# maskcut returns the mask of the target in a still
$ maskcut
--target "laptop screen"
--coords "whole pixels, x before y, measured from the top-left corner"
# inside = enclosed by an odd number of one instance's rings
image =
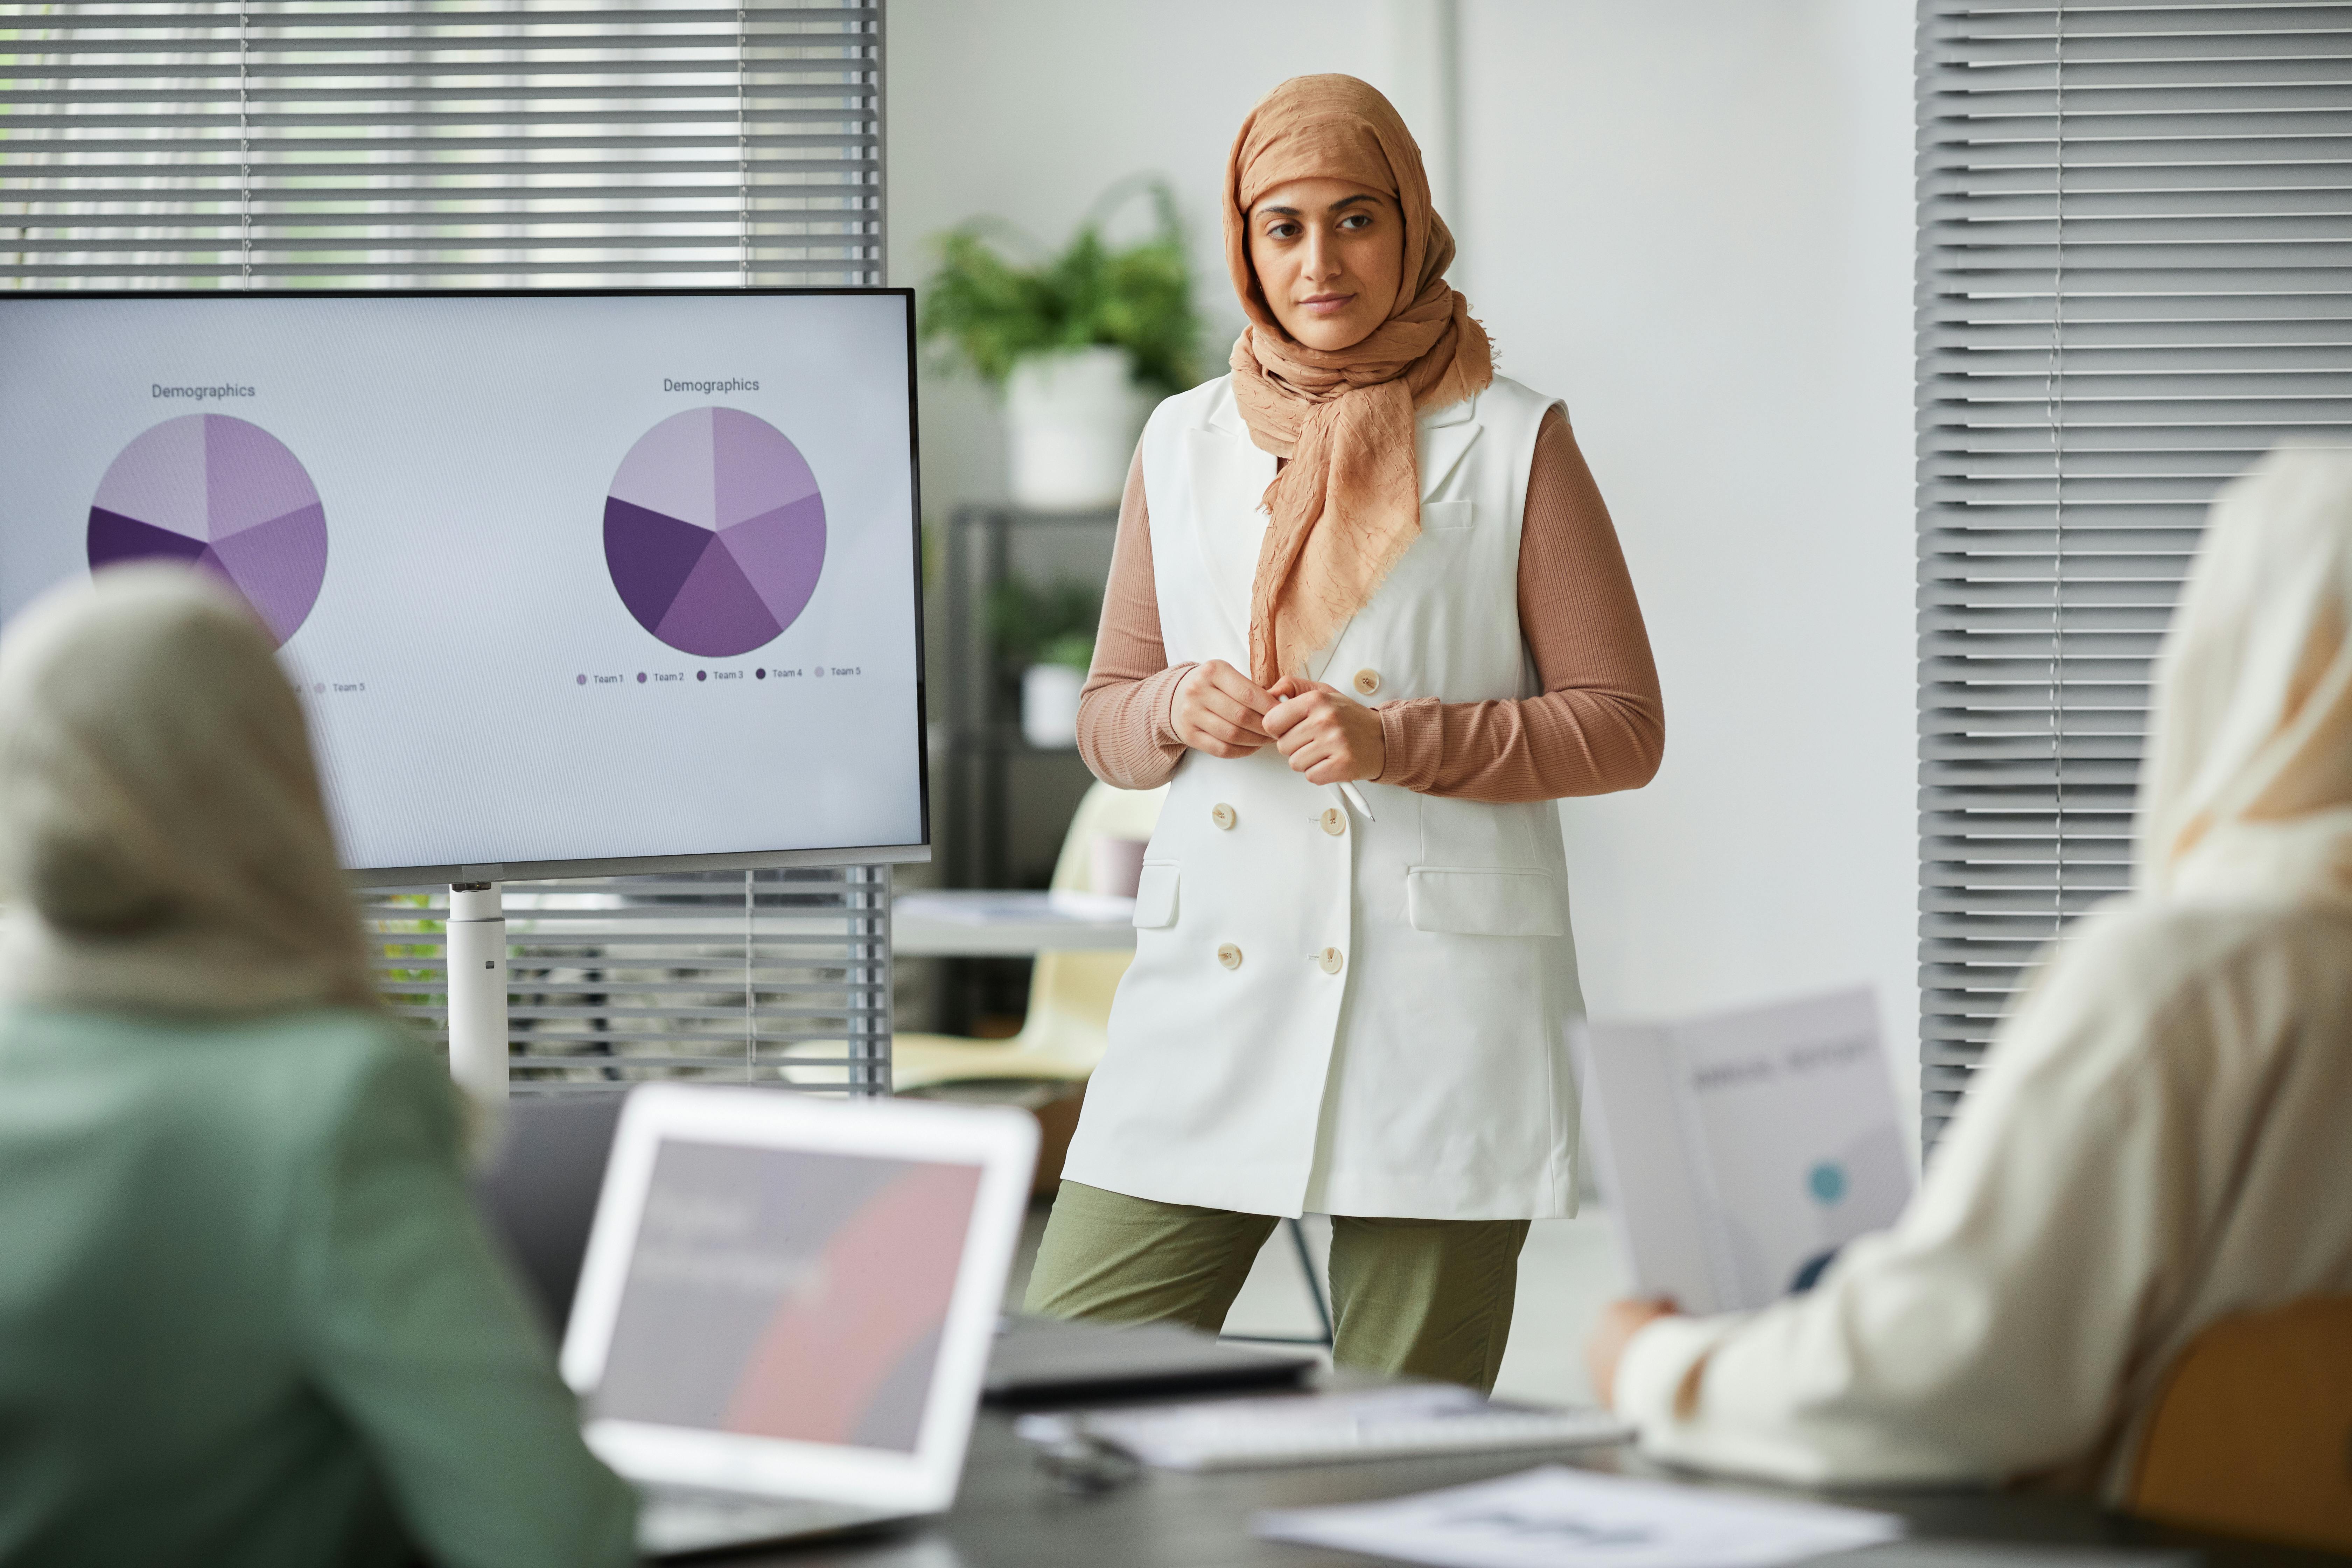
[[[671,1138],[659,1142],[591,1415],[602,1418],[908,1453],[916,1451],[981,1182],[981,1164],[926,1162]]]

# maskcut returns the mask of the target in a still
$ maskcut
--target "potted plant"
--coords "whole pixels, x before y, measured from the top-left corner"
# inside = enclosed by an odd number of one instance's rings
[[[991,606],[992,637],[1003,668],[1020,670],[1022,731],[1030,744],[1043,748],[1066,748],[1075,745],[1078,700],[1091,661],[1095,629],[1099,617],[1099,596],[1083,584],[1066,582],[1042,588],[1014,578],[999,584]]]
[[[1016,504],[1041,511],[1087,510],[1117,506],[1141,424],[1157,399],[1194,384],[1193,351],[1198,324],[1192,307],[1189,271],[1171,192],[1157,179],[1122,182],[1096,204],[1065,250],[1054,256],[997,219],[975,219],[940,237],[941,266],[926,285],[919,333],[947,364],[967,367],[1002,393],[1009,425],[1011,488]],[[1156,224],[1150,237],[1117,248],[1102,238],[1103,222],[1136,196],[1150,197]],[[1007,246],[1035,258],[1026,264],[1008,258]]]

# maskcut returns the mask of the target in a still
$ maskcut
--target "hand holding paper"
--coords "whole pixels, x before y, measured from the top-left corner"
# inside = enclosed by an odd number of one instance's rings
[[[1612,1407],[1617,1366],[1632,1339],[1643,1328],[1664,1317],[1679,1315],[1680,1309],[1671,1297],[1620,1300],[1608,1305],[1588,1339],[1586,1350],[1588,1372],[1596,1401],[1605,1407]]]

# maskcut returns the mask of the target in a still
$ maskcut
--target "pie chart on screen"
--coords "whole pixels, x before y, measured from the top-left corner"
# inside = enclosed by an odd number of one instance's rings
[[[87,552],[91,570],[141,558],[179,561],[211,570],[235,587],[282,646],[303,624],[315,604],[327,569],[328,540],[322,503],[307,472],[289,448],[257,424],[221,414],[192,414],[165,421],[142,433],[122,449],[101,478],[89,517]]]
[[[619,597],[644,629],[672,648],[698,657],[729,658],[764,646],[794,622],[809,602],[823,569],[826,538],[824,502],[813,472],[794,444],[771,424],[738,409],[713,406],[690,410],[665,419],[645,434],[625,455],[609,488],[603,527],[607,567]]]

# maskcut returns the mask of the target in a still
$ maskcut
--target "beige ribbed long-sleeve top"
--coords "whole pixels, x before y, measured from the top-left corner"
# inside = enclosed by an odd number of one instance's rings
[[[2352,1144],[2343,1128],[2352,1081],[2352,896],[2217,887],[2164,900],[2119,900],[2074,927],[2033,989],[2005,1022],[1919,1192],[1895,1226],[1849,1244],[1814,1290],[1748,1314],[1660,1320],[1634,1335],[1617,1371],[1616,1404],[1656,1458],[1808,1485],[1992,1483],[2027,1477],[2124,1501],[2140,1436],[2177,1358],[2200,1331],[2226,1316],[2352,1290]]]
[[[1532,699],[1461,703],[1419,699],[1379,705],[1386,760],[1377,781],[1427,794],[1499,803],[1601,794],[1639,787],[1655,773],[1664,746],[1663,701],[1640,608],[1609,513],[1561,412],[1554,407],[1539,425],[1525,504],[1517,574],[1520,626],[1544,689]],[[1139,451],[1126,485],[1095,655],[1077,720],[1079,750],[1096,776],[1119,788],[1150,789],[1169,780],[1187,750],[1175,731],[1171,710],[1177,688],[1194,665],[1168,665],[1160,620]]]

